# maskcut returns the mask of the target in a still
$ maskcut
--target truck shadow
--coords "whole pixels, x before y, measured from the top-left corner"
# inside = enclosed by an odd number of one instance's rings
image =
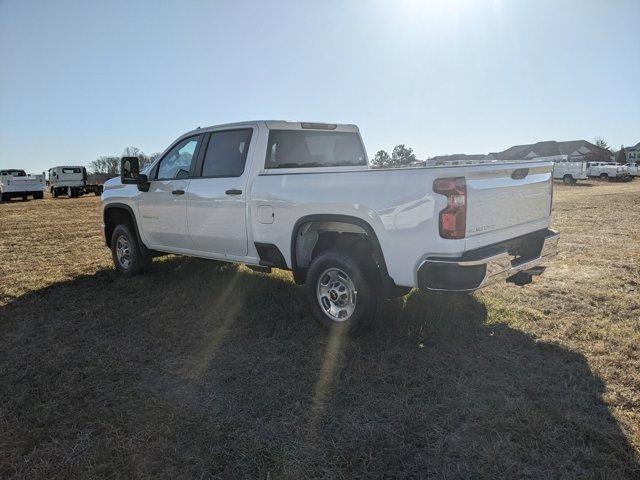
[[[565,348],[538,340],[501,322],[498,315],[475,297],[441,298],[414,292],[404,299],[387,302],[380,311],[378,330],[359,338],[326,335],[310,319],[302,289],[293,285],[285,273],[267,276],[225,264],[185,259],[158,260],[148,274],[127,279],[109,269],[25,295],[0,308],[0,402],[2,409],[0,475],[30,478],[109,477],[299,478],[430,477],[632,478],[640,472],[635,452],[601,398],[605,385],[590,370],[584,357]]]

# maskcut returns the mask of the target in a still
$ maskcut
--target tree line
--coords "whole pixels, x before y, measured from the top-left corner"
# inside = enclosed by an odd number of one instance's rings
[[[127,156],[135,156],[139,158],[141,169],[153,162],[160,154],[160,152],[153,153],[148,155],[138,148],[132,146],[125,148],[121,156],[110,155],[97,157],[96,159],[90,162],[88,166],[91,174],[102,175],[113,177],[120,175],[120,162],[122,157]]]

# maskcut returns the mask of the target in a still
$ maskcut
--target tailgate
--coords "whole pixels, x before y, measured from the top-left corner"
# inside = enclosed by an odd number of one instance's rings
[[[42,182],[38,178],[20,177],[12,177],[10,180],[10,184],[16,187],[25,188],[33,187],[37,187],[41,186]]]
[[[552,196],[552,183],[553,163],[523,162],[524,163],[485,166],[481,166],[466,175],[467,195],[467,210],[466,237],[470,238],[494,232],[513,230],[516,227],[525,227],[530,224],[533,231],[549,219]]]

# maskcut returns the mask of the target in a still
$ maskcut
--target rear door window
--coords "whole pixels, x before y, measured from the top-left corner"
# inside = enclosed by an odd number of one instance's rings
[[[210,137],[203,163],[201,177],[238,177],[242,175],[244,171],[250,142],[253,130],[249,129],[241,129],[213,132]]]
[[[336,167],[349,166],[366,166],[367,162],[364,150],[358,134],[351,132],[336,132],[293,130],[270,130],[265,165],[266,169],[285,168]]]

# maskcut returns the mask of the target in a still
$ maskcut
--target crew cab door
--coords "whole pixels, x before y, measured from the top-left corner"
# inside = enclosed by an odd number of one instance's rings
[[[150,186],[147,192],[141,191],[139,195],[139,205],[140,221],[142,225],[142,233],[149,247],[160,249],[193,249],[193,244],[187,228],[187,191],[193,174],[198,153],[203,135],[197,135],[178,141],[151,171],[149,180]]]
[[[254,135],[254,127],[214,131],[208,134],[203,142],[204,154],[200,155],[196,168],[196,174],[189,184],[187,195],[187,215],[189,232],[195,249],[202,252],[244,257],[248,251],[248,242],[246,218],[246,205],[247,195],[246,188],[249,168],[245,168]]]

